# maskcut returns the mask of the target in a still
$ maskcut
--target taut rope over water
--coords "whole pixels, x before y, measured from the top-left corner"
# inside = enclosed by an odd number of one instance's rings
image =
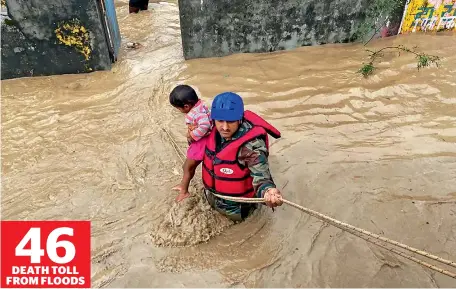
[[[387,250],[417,263],[423,266],[438,272],[456,279],[456,273],[440,268],[406,254],[393,248],[389,248],[379,242],[372,240],[380,240],[391,245],[394,245],[422,256],[429,258],[433,260],[456,268],[456,262],[444,259],[422,250],[417,249],[385,237],[383,237],[365,230],[337,220],[321,213],[309,209],[285,199],[282,199],[284,203],[289,205],[295,208],[334,226],[374,244]],[[265,203],[265,198],[253,198],[231,197],[214,194],[216,197],[227,200],[245,203]],[[181,161],[184,162],[185,155],[181,150],[169,132],[163,128],[163,130],[168,136],[172,145]]]

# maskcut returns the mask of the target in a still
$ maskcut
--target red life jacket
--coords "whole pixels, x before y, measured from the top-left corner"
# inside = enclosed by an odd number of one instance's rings
[[[216,152],[216,143],[217,131],[215,125],[208,137],[202,167],[202,173],[203,183],[206,189],[214,193],[222,195],[242,197],[254,197],[255,193],[252,183],[253,179],[250,175],[250,171],[247,167],[241,166],[238,161],[238,154],[242,146],[248,142],[258,138],[264,139],[267,148],[269,151],[269,140],[268,134],[277,139],[281,137],[281,133],[274,127],[258,115],[250,111],[246,110],[244,113],[244,120],[250,123],[253,127],[238,139],[231,141],[220,151]]]

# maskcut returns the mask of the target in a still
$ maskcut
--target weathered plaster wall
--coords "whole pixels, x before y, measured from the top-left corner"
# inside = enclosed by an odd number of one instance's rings
[[[2,37],[1,42],[1,78],[5,79],[28,76],[60,74],[86,72],[111,69],[111,62],[101,20],[96,4],[96,0],[6,0],[7,12],[8,16],[2,15],[1,28]]]
[[[228,0],[179,0],[182,39],[185,58],[214,57],[243,52],[268,52],[272,51],[290,49],[306,45],[316,45],[330,43],[350,42],[358,38],[358,27],[365,19],[368,11],[374,2],[385,1],[384,0]]]

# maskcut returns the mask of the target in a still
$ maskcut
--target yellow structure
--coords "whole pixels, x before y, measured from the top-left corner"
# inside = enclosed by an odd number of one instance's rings
[[[410,33],[422,31],[423,32],[434,32],[446,30],[455,31],[456,29],[456,0],[407,0],[407,2],[399,33]]]
[[[75,47],[77,51],[84,55],[85,59],[89,60],[91,52],[90,45],[89,33],[85,27],[81,25],[78,19],[72,19],[71,21],[63,22],[59,23],[58,27],[55,31],[56,36],[60,43],[69,46]]]

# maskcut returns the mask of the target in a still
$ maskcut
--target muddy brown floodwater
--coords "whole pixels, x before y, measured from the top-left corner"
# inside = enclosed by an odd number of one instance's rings
[[[452,260],[456,259],[456,63],[455,36],[415,35],[389,38],[370,43],[370,48],[401,44],[443,57],[442,67],[417,70],[414,56],[386,54],[374,76],[364,79],[355,73],[367,56],[362,45],[350,44],[300,48],[292,51],[269,54],[243,54],[216,59],[183,60],[177,6],[173,3],[152,3],[148,12],[128,15],[127,1],[117,1],[117,11],[123,38],[122,56],[112,71],[2,81],[2,219],[36,220],[87,219],[92,220],[92,275],[93,287],[339,287],[456,287],[455,280],[414,263],[285,205],[274,211],[262,209],[242,224],[234,225],[210,209],[197,192],[200,185],[196,182],[192,187],[193,197],[178,205],[172,203],[176,194],[169,189],[180,180],[180,161],[162,128],[167,128],[185,150],[183,117],[168,106],[168,93],[178,82],[193,85],[208,103],[218,93],[228,90],[240,93],[245,99],[247,108],[256,111],[281,129],[283,138],[272,143],[270,162],[275,180],[287,199],[356,226]],[[126,42],[141,42],[141,49],[127,50]]]

